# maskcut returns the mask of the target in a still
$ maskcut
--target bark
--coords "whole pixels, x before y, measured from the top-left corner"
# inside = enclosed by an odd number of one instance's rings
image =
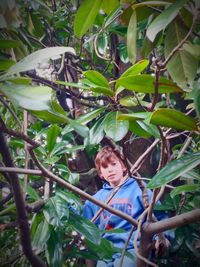
[[[46,267],[45,263],[37,256],[34,253],[31,246],[31,241],[28,220],[25,208],[25,204],[22,192],[20,186],[17,174],[15,173],[11,173],[9,174],[10,178],[10,181],[16,206],[17,220],[20,234],[20,238],[23,251],[25,255],[33,267]],[[0,152],[2,155],[3,161],[6,166],[10,167],[14,167],[14,164],[9,151],[6,140],[3,134],[3,133],[0,132]]]

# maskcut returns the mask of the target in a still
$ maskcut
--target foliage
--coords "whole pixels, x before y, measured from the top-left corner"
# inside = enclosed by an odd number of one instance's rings
[[[160,207],[176,215],[199,208],[199,150],[200,144],[199,133],[200,95],[199,62],[200,57],[199,0],[165,1],[109,1],[99,0],[67,1],[35,1],[13,0],[6,3],[0,2],[0,19],[1,23],[0,42],[0,56],[1,130],[10,129],[19,132],[24,131],[31,139],[39,141],[41,145],[34,149],[37,158],[48,170],[73,185],[80,187],[84,179],[82,173],[91,169],[91,162],[100,145],[111,139],[120,147],[124,147],[124,143],[144,137],[151,141],[158,140],[155,167],[158,171],[146,186],[153,189],[170,184],[174,187],[169,196],[164,199]],[[26,175],[18,174],[21,188],[25,193],[27,206],[31,207],[42,198],[44,205],[27,214],[31,229],[32,247],[49,266],[69,266],[72,261],[75,267],[83,263],[81,258],[110,258],[116,250],[107,240],[101,238],[101,233],[94,224],[81,217],[82,199],[68,190],[36,173],[28,174],[28,184],[26,184]],[[2,266],[30,266],[26,258],[21,256],[20,240],[16,229],[11,226],[16,220],[16,211],[9,181],[2,173],[0,179],[2,200],[0,208],[2,231],[0,237]],[[183,262],[181,266],[188,266],[188,259],[190,265],[198,266],[200,236],[195,223],[176,229],[176,236],[169,257],[161,259],[161,264],[165,260],[168,266],[175,266],[172,255],[177,254],[175,260]],[[27,149],[22,136],[9,136],[7,140],[16,167],[36,169],[36,162],[27,155]],[[24,119],[27,115],[25,111],[29,113],[27,127]],[[1,156],[1,166],[5,165]]]

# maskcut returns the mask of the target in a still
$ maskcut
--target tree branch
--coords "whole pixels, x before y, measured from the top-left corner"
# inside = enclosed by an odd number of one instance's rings
[[[25,208],[25,205],[18,178],[17,174],[16,173],[12,173],[11,175],[10,173],[10,182],[12,187],[13,193],[14,198],[16,206],[17,219],[19,227],[21,243],[23,251],[25,255],[30,262],[33,267],[46,267],[45,263],[38,257],[35,254],[32,249],[31,244],[31,240],[30,236],[28,220]],[[0,152],[2,155],[3,161],[6,166],[14,167],[14,164],[9,151],[6,140],[2,132],[0,132]]]

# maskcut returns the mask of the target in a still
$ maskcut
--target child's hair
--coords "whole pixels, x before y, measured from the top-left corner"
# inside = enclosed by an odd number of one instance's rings
[[[113,158],[114,157],[118,159],[121,163],[126,173],[127,169],[121,157],[120,158],[120,154],[115,151],[111,146],[104,146],[97,154],[95,160],[95,165],[98,173],[101,177],[101,172],[100,170],[101,166],[105,167],[108,163],[112,162]]]

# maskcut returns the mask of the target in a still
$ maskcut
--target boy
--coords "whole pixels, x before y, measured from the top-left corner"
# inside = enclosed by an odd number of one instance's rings
[[[116,192],[109,202],[109,205],[131,216],[137,220],[144,210],[141,197],[141,190],[136,181],[132,178],[127,178],[127,169],[119,155],[114,151],[112,147],[106,146],[96,155],[95,163],[99,176],[106,181],[102,189],[97,192],[94,196],[96,199],[107,202],[114,190]],[[93,221],[101,230],[124,229],[124,233],[111,233],[107,232],[103,237],[111,241],[115,247],[123,249],[132,226],[129,222],[105,210],[104,210],[98,215],[96,215],[99,209],[98,206],[87,200],[84,205],[83,212],[84,217]],[[111,261],[102,260],[98,261],[96,267],[119,267],[121,254],[116,253]],[[135,261],[125,255],[123,266],[130,267],[135,267]],[[134,238],[134,231],[130,239],[126,250],[132,254],[134,254],[133,240]],[[149,196],[152,195],[152,191],[148,191]],[[159,247],[157,243],[155,247]]]

